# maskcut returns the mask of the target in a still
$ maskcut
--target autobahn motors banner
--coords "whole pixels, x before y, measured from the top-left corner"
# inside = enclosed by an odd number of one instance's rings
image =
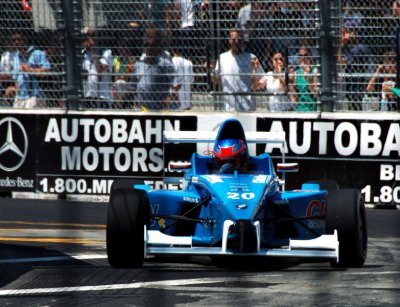
[[[195,145],[187,145],[177,150],[168,151],[168,156],[164,156],[162,134],[164,130],[184,130],[195,131],[197,127],[196,117],[186,116],[131,116],[101,115],[80,115],[40,116],[38,123],[38,190],[45,193],[92,194],[108,194],[113,180],[120,178],[133,178],[153,181],[154,185],[161,180],[166,170],[169,160],[189,159],[191,153],[195,152]]]
[[[290,189],[300,188],[302,183],[308,180],[323,179],[332,179],[337,181],[342,188],[357,188],[361,190],[366,202],[383,205],[400,205],[400,124],[398,120],[387,120],[375,121],[334,119],[330,120],[313,119],[257,118],[257,131],[285,131],[287,140],[286,157],[287,161],[299,162],[300,173],[288,174],[286,187]],[[257,146],[257,153],[268,152],[278,155],[279,149],[275,148],[270,144],[264,146]]]

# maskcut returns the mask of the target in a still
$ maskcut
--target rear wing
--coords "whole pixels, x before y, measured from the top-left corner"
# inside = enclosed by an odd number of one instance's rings
[[[164,131],[163,138],[165,143],[213,143],[217,136],[217,131]],[[280,144],[285,147],[285,132],[245,132],[246,139],[247,143],[261,144],[272,143]]]
[[[217,136],[217,131],[163,131],[163,138],[164,144],[171,143],[214,143]],[[277,144],[281,148],[282,158],[282,163],[285,163],[285,153],[286,149],[285,132],[260,132],[245,132],[246,139],[247,143],[252,144]]]
[[[285,132],[260,132],[245,132],[246,140],[248,144],[276,144],[280,147],[282,155],[282,164],[281,162],[277,170],[283,173],[283,179],[281,183],[284,191],[285,177],[285,173],[288,171],[296,171],[294,167],[287,169],[285,162],[286,143],[285,136]],[[217,131],[163,131],[163,140],[164,144],[173,143],[214,143],[217,136]],[[182,166],[180,163],[176,168],[183,170]]]

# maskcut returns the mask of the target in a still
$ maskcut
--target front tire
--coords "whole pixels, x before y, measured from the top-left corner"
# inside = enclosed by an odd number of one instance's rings
[[[146,191],[129,188],[119,188],[113,190],[110,200],[108,211],[106,235],[106,241],[108,260],[111,266],[118,268],[138,268],[142,267],[144,260],[145,239],[144,226],[148,224],[150,208]]]
[[[333,234],[335,228],[338,232],[339,248],[339,262],[330,263],[334,267],[362,267],[366,259],[368,238],[367,233],[366,212],[363,198],[358,190],[352,189],[332,190],[328,195],[328,201],[326,211],[326,230],[328,234]]]

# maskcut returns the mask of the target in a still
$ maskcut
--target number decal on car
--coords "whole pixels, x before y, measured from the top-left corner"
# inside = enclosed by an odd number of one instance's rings
[[[230,199],[237,200],[241,199],[248,200],[253,199],[255,196],[255,194],[251,192],[247,193],[242,193],[242,194],[235,192],[228,192],[227,194],[227,198]]]

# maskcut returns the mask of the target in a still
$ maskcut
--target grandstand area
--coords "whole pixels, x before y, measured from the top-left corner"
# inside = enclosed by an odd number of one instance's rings
[[[151,110],[222,112],[227,111],[274,112],[271,101],[278,98],[289,106],[280,112],[352,112],[399,112],[399,101],[390,89],[396,87],[399,79],[398,23],[400,16],[400,5],[395,1],[382,0],[356,1],[325,1],[321,0],[291,1],[272,1],[268,0],[246,1],[235,0],[227,1],[197,0],[168,1],[54,0],[4,0],[0,14],[1,86],[0,108],[70,109],[74,110],[103,109],[142,111]],[[273,78],[282,80],[281,88],[275,89],[249,87],[229,89],[221,82],[216,81],[222,54],[229,50],[229,32],[232,28],[240,30],[242,51],[256,56],[264,73],[257,75],[260,79],[270,71]],[[164,52],[163,64],[173,62],[175,71],[161,70],[147,60],[151,51],[158,49]],[[22,71],[17,69],[15,35],[19,32],[26,37],[24,52],[20,51],[18,61],[26,61],[33,69]],[[35,94],[17,99],[22,87],[22,78],[28,87],[40,87],[41,92],[34,104],[20,104]],[[235,73],[227,72],[222,77],[241,81],[255,77],[242,66]],[[284,66],[278,73],[274,69],[272,58],[277,50],[282,54]],[[249,96],[256,108],[240,109],[237,101]],[[149,29],[156,29],[155,45],[148,44]],[[40,52],[44,53],[46,65],[33,59]],[[139,91],[145,91],[147,96],[151,103],[143,102]],[[226,108],[227,99],[235,102]],[[88,93],[88,86],[96,87]],[[44,65],[42,71],[34,70]]]

